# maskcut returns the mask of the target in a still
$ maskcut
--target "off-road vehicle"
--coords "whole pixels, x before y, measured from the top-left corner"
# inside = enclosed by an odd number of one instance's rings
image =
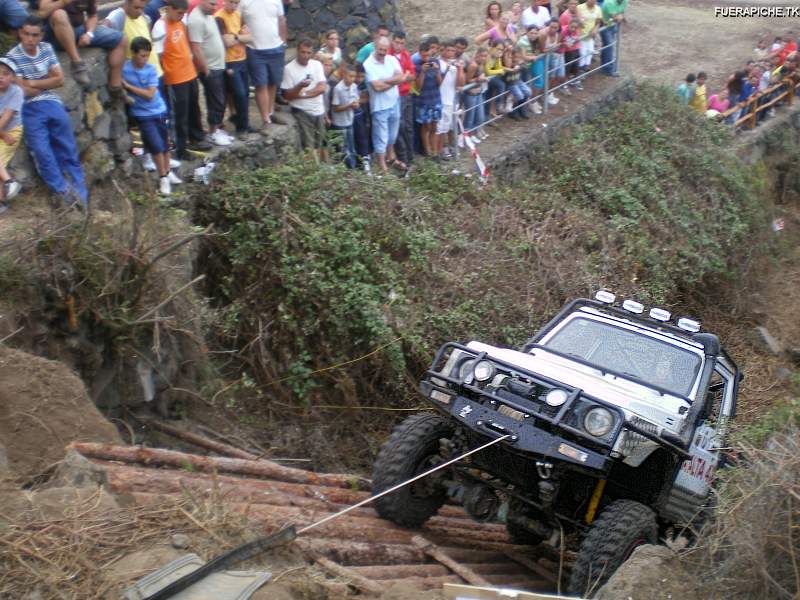
[[[450,495],[459,498],[470,515],[478,521],[500,520],[516,544],[558,540],[561,532],[580,541],[569,584],[569,593],[591,596],[640,544],[655,543],[673,527],[691,524],[704,512],[730,419],[734,416],[740,373],[732,358],[721,348],[718,336],[700,332],[700,322],[687,318],[672,319],[669,311],[656,307],[649,310],[634,300],[619,302],[611,292],[601,291],[592,299],[579,299],[570,303],[519,350],[501,348],[474,341],[467,344],[447,343],[439,350],[420,384],[420,392],[436,411],[412,415],[396,427],[380,451],[374,467],[373,491],[383,491],[498,436],[511,436],[463,461],[377,500],[376,509],[380,515],[404,527],[418,527],[437,512]]]

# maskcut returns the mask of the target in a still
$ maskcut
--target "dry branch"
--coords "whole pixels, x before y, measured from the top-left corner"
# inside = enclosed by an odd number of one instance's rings
[[[420,536],[413,536],[412,543],[418,547],[424,552],[462,578],[471,585],[478,586],[487,586],[491,585],[488,581],[464,565],[454,560],[438,547],[428,540]]]
[[[147,419],[143,421],[147,426],[204,449],[212,451],[224,456],[249,460],[259,460],[258,456],[224,443],[215,441],[188,431],[174,427],[164,422],[153,419]]]

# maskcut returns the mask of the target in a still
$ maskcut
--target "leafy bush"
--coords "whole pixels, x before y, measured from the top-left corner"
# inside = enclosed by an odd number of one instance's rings
[[[482,189],[470,180],[423,165],[408,179],[367,177],[362,173],[297,159],[278,167],[222,176],[208,194],[196,197],[198,222],[213,223],[220,234],[209,240],[199,264],[208,275],[208,293],[223,316],[218,335],[225,348],[238,348],[241,364],[270,396],[303,407],[314,403],[405,406],[435,347],[447,340],[477,338],[503,345],[517,345],[568,299],[604,286],[654,302],[690,301],[697,290],[706,299],[738,274],[747,257],[757,251],[765,218],[758,198],[762,183],[733,157],[729,132],[680,107],[669,90],[641,87],[638,98],[556,144],[529,181],[512,187],[500,180]]]

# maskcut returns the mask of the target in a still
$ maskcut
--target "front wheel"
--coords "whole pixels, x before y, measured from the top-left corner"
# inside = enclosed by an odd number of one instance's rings
[[[373,494],[377,494],[409,479],[435,466],[440,460],[440,439],[452,437],[453,427],[450,422],[434,413],[421,413],[410,416],[397,426],[381,449],[375,462],[373,474]],[[441,472],[438,472],[375,500],[375,509],[380,516],[404,527],[415,528],[420,526],[438,511],[447,499],[446,490],[441,481]]]
[[[658,529],[655,513],[649,508],[641,503],[629,500],[617,500],[608,505],[594,522],[579,549],[569,582],[569,593],[584,597],[592,597],[598,590],[629,557],[636,547],[657,542]]]

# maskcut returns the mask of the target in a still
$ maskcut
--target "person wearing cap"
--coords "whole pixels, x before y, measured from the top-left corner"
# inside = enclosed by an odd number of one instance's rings
[[[7,202],[17,195],[21,186],[8,173],[6,166],[13,157],[19,144],[22,134],[21,113],[24,97],[21,89],[15,82],[16,66],[10,58],[0,58],[0,183],[0,215],[8,209]]]
[[[48,187],[66,206],[88,207],[89,197],[70,120],[61,100],[52,90],[63,86],[64,77],[59,61],[51,45],[42,41],[44,36],[44,22],[39,17],[29,16],[18,32],[20,43],[9,51],[7,55],[16,66],[17,81],[25,97],[22,109],[22,119],[24,139],[27,147],[33,156],[37,171]]]

